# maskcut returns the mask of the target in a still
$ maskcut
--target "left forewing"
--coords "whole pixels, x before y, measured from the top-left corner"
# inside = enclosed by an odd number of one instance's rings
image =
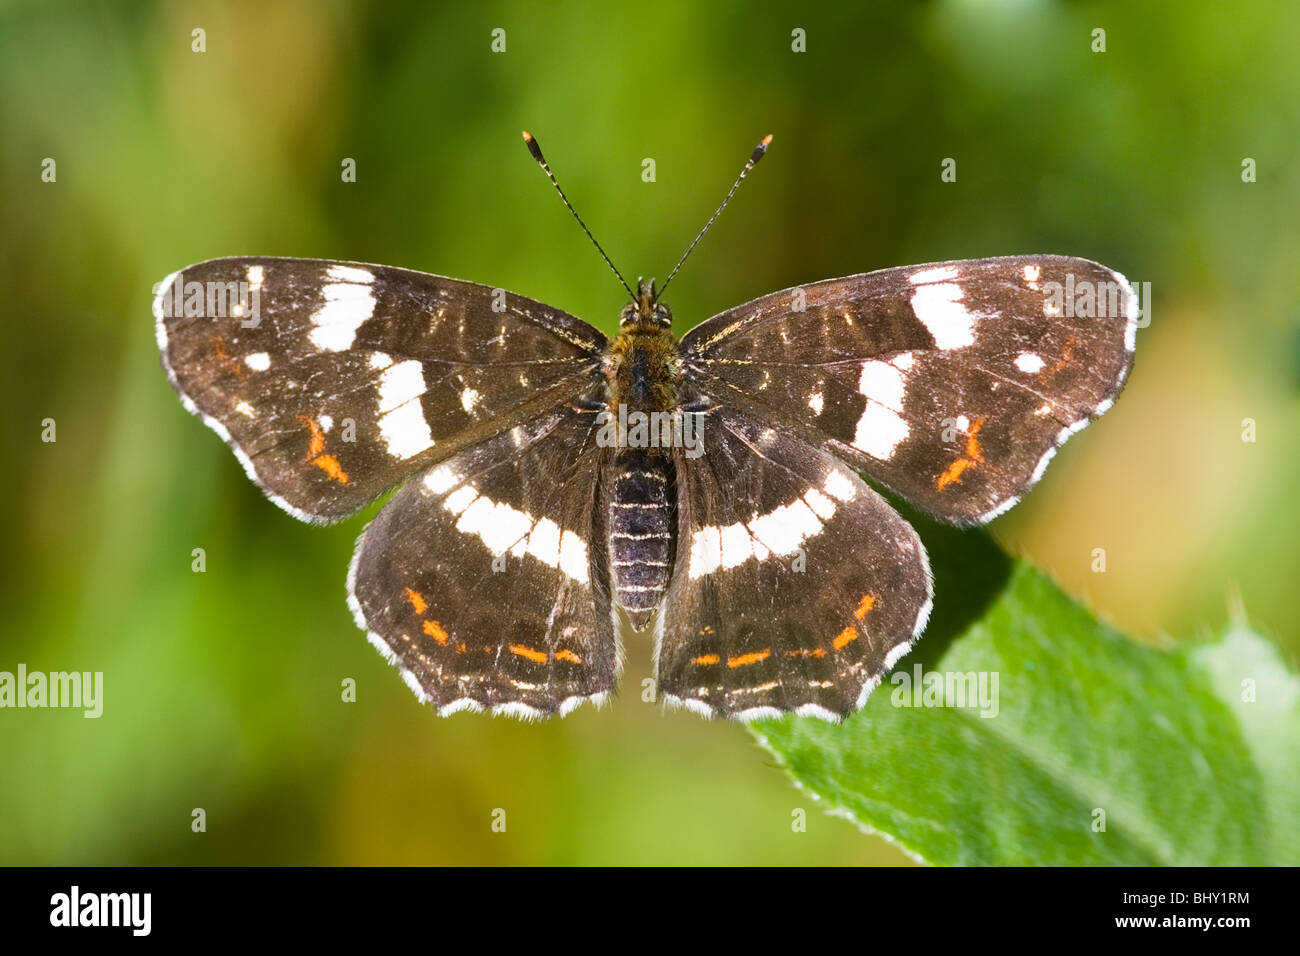
[[[252,257],[209,260],[184,269],[161,283],[154,304],[158,343],[165,368],[182,401],[230,444],[252,479],[282,508],[305,520],[335,520],[350,514],[389,488],[468,443],[506,429],[584,390],[598,362],[605,336],[579,319],[543,304],[490,287],[392,267],[319,260]]]

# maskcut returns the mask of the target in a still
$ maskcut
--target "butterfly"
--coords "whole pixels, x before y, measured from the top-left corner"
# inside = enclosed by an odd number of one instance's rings
[[[932,576],[921,538],[865,477],[941,521],[974,526],[1008,510],[1033,486],[1062,442],[1111,407],[1132,364],[1138,308],[1131,285],[1113,269],[1076,257],[1029,255],[904,266],[802,285],[737,306],[675,338],[671,312],[653,281],[637,283],[614,339],[560,309],[489,286],[382,265],[272,257],[218,258],[175,272],[158,286],[153,310],[163,367],[185,406],[227,441],[249,476],[275,504],[305,522],[337,522],[397,488],[358,540],[347,578],[348,602],[358,624],[416,694],[443,715],[469,709],[529,718],[567,713],[584,701],[604,702],[615,687],[621,664],[620,621],[652,631],[659,697],[700,713],[744,720],[790,713],[837,721],[854,712],[924,630],[933,600]],[[524,134],[528,147],[580,224],[533,137]],[[755,149],[726,199],[766,151],[770,136]],[[670,274],[666,286],[725,206],[725,199]]]

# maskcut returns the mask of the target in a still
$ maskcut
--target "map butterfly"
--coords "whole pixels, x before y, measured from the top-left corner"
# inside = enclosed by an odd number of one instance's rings
[[[183,404],[226,440],[252,480],[280,507],[306,522],[335,522],[398,489],[359,538],[346,583],[355,620],[418,696],[443,716],[467,708],[530,718],[567,713],[584,700],[605,701],[620,672],[619,621],[653,632],[659,695],[699,713],[745,720],[791,712],[837,721],[854,711],[925,629],[933,598],[927,553],[914,530],[861,475],[944,522],[978,525],[1009,509],[1039,479],[1058,446],[1112,405],[1133,363],[1137,298],[1123,276],[1095,262],[1051,254],[910,265],[823,281],[768,295],[712,317],[678,340],[654,282],[639,282],[613,340],[571,314],[497,288],[388,266],[274,257],[220,258],[192,265],[160,283],[153,308],[163,365]],[[726,199],[765,152],[769,136],[754,151]],[[533,137],[528,147],[569,207]],[[687,250],[688,255],[726,205],[725,200]]]

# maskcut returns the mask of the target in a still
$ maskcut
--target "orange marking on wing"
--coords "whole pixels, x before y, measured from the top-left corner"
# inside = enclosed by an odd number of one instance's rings
[[[802,648],[787,652],[787,657],[805,657],[820,658],[824,656],[825,652],[823,648]]]
[[[462,654],[466,652],[466,647],[465,643],[461,642],[456,645],[455,649],[457,654]]]
[[[874,595],[868,594],[863,596],[859,605],[853,614],[858,621],[862,621],[869,612],[873,609],[876,599]]]
[[[1071,334],[1067,339],[1062,351],[1062,358],[1056,362],[1050,371],[1053,376],[1072,361],[1074,348],[1077,343],[1077,337]]]
[[[335,456],[324,454],[325,442],[324,432],[317,421],[306,415],[298,414],[296,418],[310,430],[309,447],[304,460],[322,469],[330,479],[345,485],[350,483],[350,479]]]
[[[431,637],[441,645],[445,645],[448,639],[448,634],[437,621],[431,621],[425,620],[422,625],[424,633]]]
[[[308,415],[298,414],[297,419],[310,429],[309,449],[304,460],[309,461],[323,453],[325,446],[325,439],[323,431],[318,423]]]
[[[858,638],[858,634],[855,628],[851,626],[846,628],[836,636],[833,642],[833,646],[837,651]]]
[[[567,649],[561,649],[555,653],[555,659],[567,661],[577,664],[583,663],[581,657],[571,650]]]
[[[968,434],[966,446],[966,456],[974,462],[983,462],[983,458],[982,449],[978,440],[977,436],[984,423],[984,418],[978,418],[973,424]]]
[[[706,654],[695,657],[691,664],[703,666],[714,665],[720,663],[720,658],[718,654]]]
[[[537,651],[524,645],[516,644],[511,644],[508,649],[514,654],[518,656],[524,657],[536,663],[546,663],[548,657],[546,653]]]
[[[417,614],[422,615],[427,608],[427,603],[420,592],[419,592],[408,587],[404,589],[408,601],[414,609]]]
[[[952,483],[960,481],[960,477],[963,472],[973,464],[968,458],[960,458],[952,463],[944,473],[940,475],[936,483],[936,489],[942,490]]]
[[[729,668],[733,668],[758,663],[766,659],[770,656],[771,652],[770,648],[761,651],[728,657],[727,664]]]
[[[220,365],[237,377],[242,377],[247,373],[247,369],[228,355],[225,350],[224,336],[218,336],[214,340],[215,357]]]
[[[984,461],[982,449],[977,436],[985,420],[981,418],[975,421],[967,435],[965,450],[965,456],[957,459],[938,478],[936,482],[936,489],[942,490],[954,482],[960,482],[961,476],[965,471]]]
[[[313,458],[311,463],[325,471],[329,478],[345,485],[350,484],[350,478],[333,455],[325,454]]]

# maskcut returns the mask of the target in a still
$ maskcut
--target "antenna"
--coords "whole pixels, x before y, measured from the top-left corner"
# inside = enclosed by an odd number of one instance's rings
[[[762,159],[773,138],[769,133],[757,145],[722,202],[697,235],[670,273],[659,293],[660,297],[686,260],[719,216],[752,168]]]
[[[546,161],[537,140],[527,131],[523,131],[522,135],[530,153],[544,171],[565,205],[628,293],[629,297],[635,301],[637,297],[583,221],[567,198]]]

